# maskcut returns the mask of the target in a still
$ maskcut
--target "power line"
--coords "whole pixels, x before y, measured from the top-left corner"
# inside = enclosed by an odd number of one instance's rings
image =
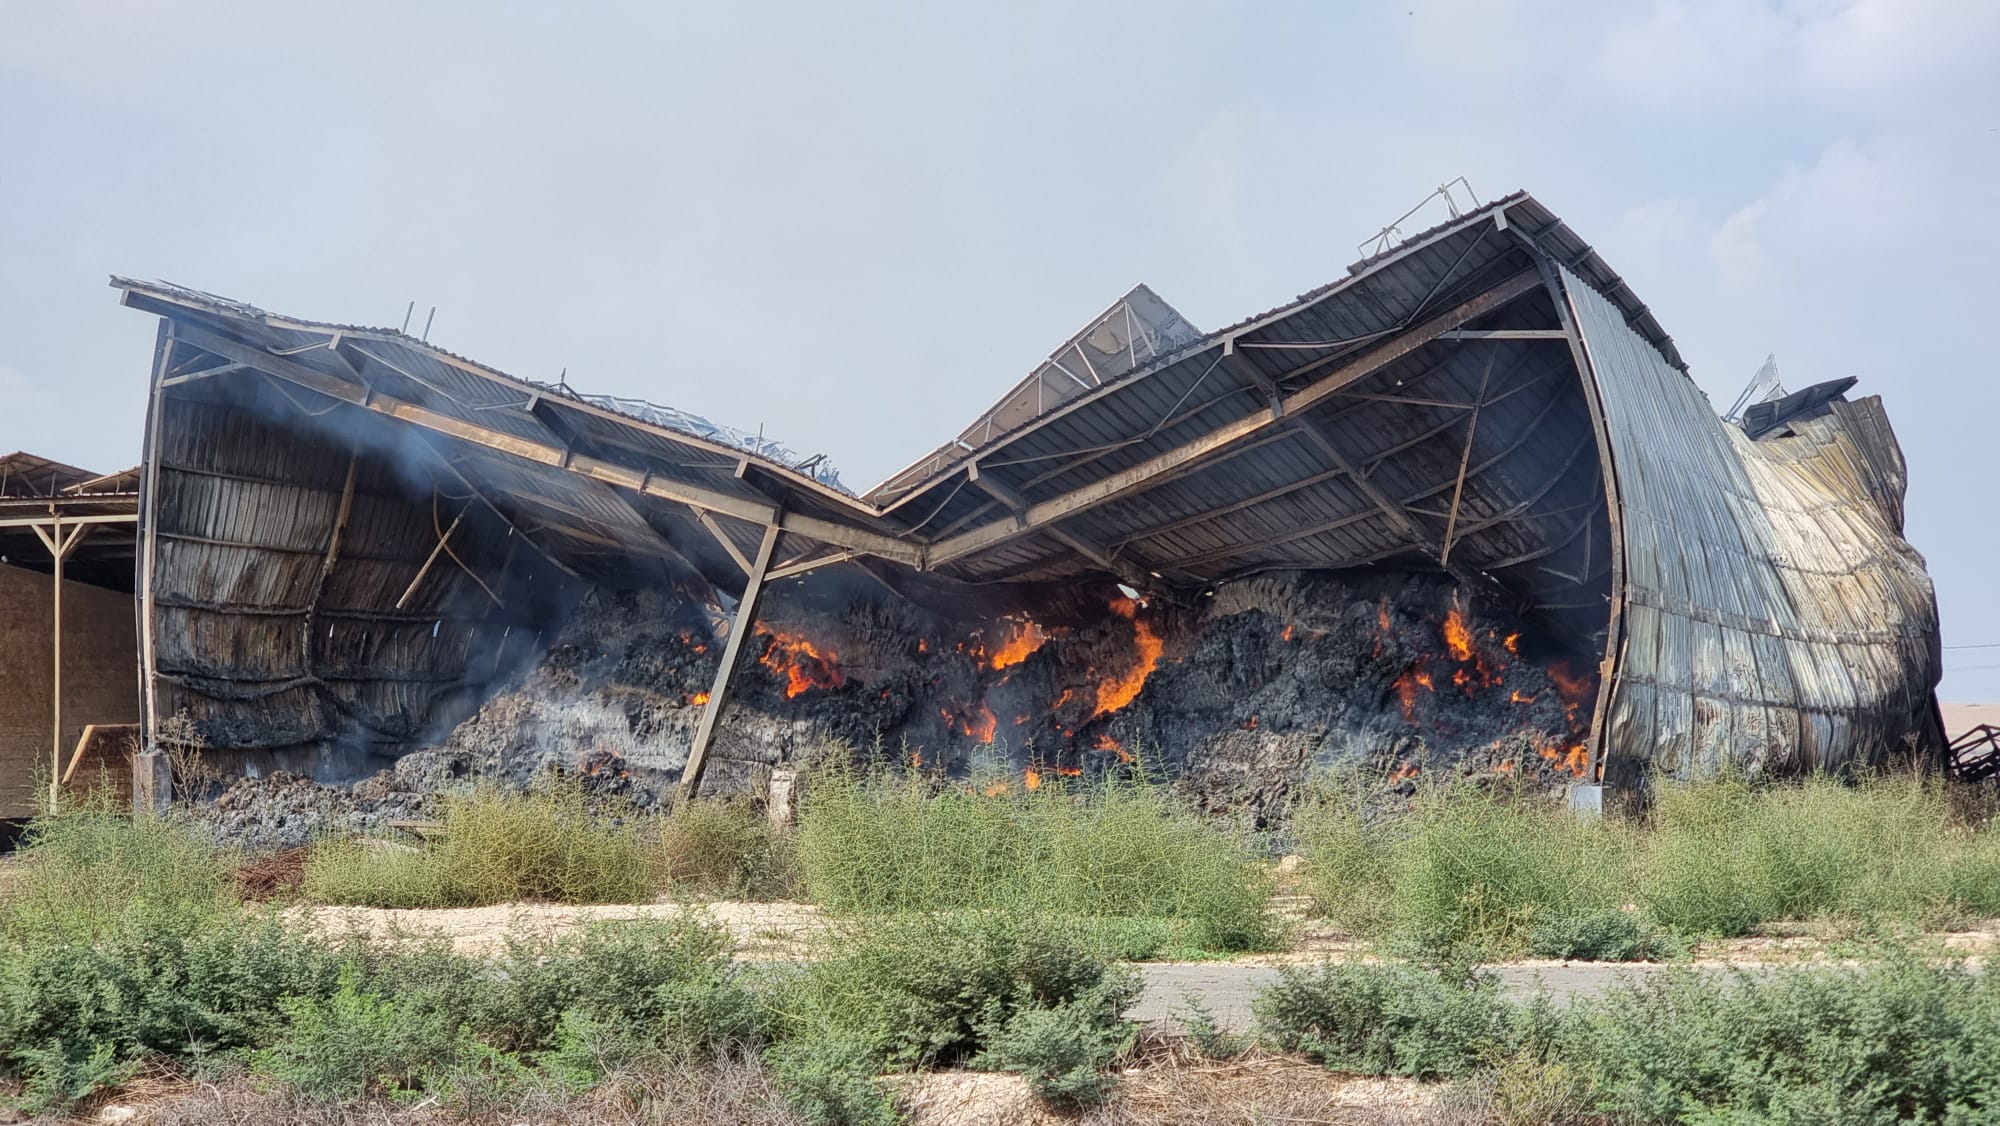
[[[2000,642],[1988,643],[1952,645],[1941,646],[1945,650],[1998,649],[2000,649]]]

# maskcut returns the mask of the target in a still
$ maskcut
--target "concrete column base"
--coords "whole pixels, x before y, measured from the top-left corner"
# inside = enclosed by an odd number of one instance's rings
[[[132,803],[135,814],[165,811],[172,803],[172,773],[169,757],[155,746],[135,753],[132,757]]]
[[[1599,818],[1605,813],[1605,787],[1598,783],[1577,783],[1569,786],[1567,793],[1567,804],[1572,813],[1581,818]]]

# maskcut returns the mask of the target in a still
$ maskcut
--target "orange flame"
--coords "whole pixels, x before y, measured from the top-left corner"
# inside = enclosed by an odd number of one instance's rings
[[[1102,752],[1115,753],[1121,762],[1128,763],[1134,761],[1134,756],[1128,751],[1115,739],[1107,733],[1099,733],[1092,748]]]
[[[1418,765],[1413,762],[1404,762],[1389,777],[1388,782],[1392,785],[1416,776],[1419,770]]]
[[[993,670],[1000,670],[1019,664],[1041,648],[1047,638],[1037,623],[1030,620],[1012,632],[1004,643],[991,654],[990,665]]]
[[[1518,689],[1510,692],[1510,702],[1514,704],[1526,704],[1533,703],[1537,697],[1535,694],[1525,693]]]
[[[1023,784],[1025,789],[1031,791],[1037,790],[1041,784],[1041,775],[1035,768],[1029,767],[1024,771]]]
[[[688,701],[691,706],[702,706],[707,704],[711,697],[709,692],[704,691],[693,694]]]
[[[1405,720],[1413,722],[1417,700],[1417,691],[1420,686],[1426,689],[1430,689],[1430,681],[1427,673],[1421,673],[1413,669],[1406,669],[1393,684],[1399,697]]]
[[[1287,623],[1281,632],[1281,636],[1282,640],[1288,641],[1292,640],[1294,633],[1294,625],[1291,623]]]
[[[1239,725],[1245,730],[1255,730],[1259,724],[1256,715],[1251,715]]]
[[[1164,643],[1144,620],[1136,617],[1137,605],[1132,599],[1122,597],[1112,603],[1112,611],[1133,621],[1138,659],[1133,668],[1120,677],[1100,683],[1097,690],[1097,702],[1091,717],[1117,711],[1127,705],[1138,695],[1163,653]]]
[[[964,733],[972,736],[981,744],[990,744],[994,741],[997,725],[997,719],[994,713],[982,702],[973,715],[965,719]]]
[[[1515,763],[1512,759],[1499,762],[1494,768],[1494,773],[1502,775],[1512,775],[1515,769]]]
[[[771,637],[771,643],[759,658],[759,663],[786,679],[785,695],[789,698],[795,698],[811,688],[831,689],[841,687],[846,681],[837,663],[837,656],[831,650],[823,651],[808,638],[795,632],[774,630],[760,624],[756,630]]]
[[[1507,634],[1504,638],[1502,643],[1507,652],[1514,655],[1518,655],[1519,651],[1518,646],[1520,634],[1517,632]]]
[[[1456,661],[1465,662],[1472,658],[1472,639],[1462,611],[1458,606],[1454,605],[1447,614],[1443,624],[1443,636],[1448,651]]]
[[[1009,792],[1011,788],[1010,784],[1004,780],[1000,780],[987,785],[982,792],[985,797],[996,797],[1001,796]]]

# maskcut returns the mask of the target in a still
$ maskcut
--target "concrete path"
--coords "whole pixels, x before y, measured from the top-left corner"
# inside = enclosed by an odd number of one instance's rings
[[[1223,1028],[1241,1030],[1252,1022],[1251,1001],[1258,991],[1278,980],[1278,969],[1272,966],[1223,963],[1161,963],[1140,965],[1144,983],[1144,993],[1126,1015],[1131,1019],[1150,1022],[1168,1020],[1183,1004],[1183,991],[1194,994],[1209,1010]],[[1600,993],[1625,975],[1656,973],[1665,967],[1655,964],[1551,964],[1495,967],[1495,971],[1508,991],[1523,996],[1542,988],[1558,1001]]]

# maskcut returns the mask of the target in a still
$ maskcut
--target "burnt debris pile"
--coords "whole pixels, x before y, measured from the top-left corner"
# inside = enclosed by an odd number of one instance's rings
[[[1569,655],[1535,638],[1530,625],[1464,596],[1444,576],[1373,574],[1355,577],[1277,576],[1231,585],[1191,607],[1141,600],[1112,585],[1052,600],[1049,612],[961,622],[893,598],[774,598],[746,649],[719,727],[708,789],[757,793],[775,768],[804,761],[830,743],[941,775],[963,775],[976,760],[1004,762],[1022,787],[1053,777],[1133,773],[1179,779],[1216,803],[1269,807],[1317,766],[1362,764],[1405,776],[1427,769],[1579,776],[1595,683]],[[521,781],[550,767],[575,772],[593,786],[656,808],[679,776],[722,649],[723,614],[653,593],[600,592],[589,597],[542,661],[440,742],[474,773]]]

